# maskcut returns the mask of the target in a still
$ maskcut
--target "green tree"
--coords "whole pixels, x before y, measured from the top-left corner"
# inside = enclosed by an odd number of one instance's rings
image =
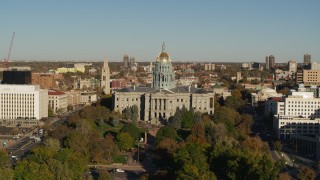
[[[131,107],[128,107],[124,109],[123,112],[126,119],[128,120],[132,119],[133,114],[132,116],[132,114]]]
[[[158,143],[162,140],[166,138],[169,138],[175,140],[178,136],[176,131],[172,126],[166,125],[164,126],[162,126],[158,131],[156,135],[156,142]]]
[[[233,89],[231,92],[232,97],[234,97],[236,99],[241,99],[242,98],[242,94],[241,94],[240,90],[236,89]]]
[[[50,117],[54,116],[54,113],[51,107],[49,105],[48,110],[48,116]]]
[[[134,146],[135,141],[133,137],[128,133],[124,132],[122,132],[117,135],[117,140],[118,146],[121,150],[128,151]]]
[[[216,174],[220,174],[225,179],[259,179],[263,180],[276,179],[279,172],[283,167],[281,162],[274,164],[271,158],[268,154],[255,153],[249,150],[245,149],[236,148],[232,148],[221,145],[215,146],[211,152],[210,164],[212,168]]]
[[[44,143],[45,147],[46,147],[51,150],[55,152],[58,152],[59,151],[61,147],[60,148],[60,144],[59,140],[53,138],[50,138],[46,139]]]
[[[66,180],[71,179],[73,177],[71,172],[68,167],[68,164],[63,164],[59,161],[55,159],[49,159],[47,162],[49,170],[54,174],[55,178],[55,179]]]
[[[132,118],[133,122],[137,123],[136,122],[138,121],[139,117],[139,110],[137,105],[133,105],[131,108],[132,114]]]
[[[219,109],[219,110],[215,112],[214,117],[214,121],[217,123],[222,123],[225,125],[226,129],[229,133],[231,133],[235,135],[237,134],[236,127],[236,122],[240,122],[241,121],[241,117],[239,113],[234,110],[234,109],[223,106]]]
[[[183,105],[182,112],[182,117],[181,124],[182,128],[191,128],[192,126],[195,122],[196,121],[195,114],[192,108],[188,111]]]
[[[127,124],[121,128],[119,132],[124,133],[128,133],[132,138],[133,136],[134,140],[140,140],[141,135],[140,134],[140,129],[135,126],[134,124],[130,123],[128,124]]]
[[[174,157],[177,169],[177,179],[201,179],[205,180],[212,179],[216,179],[216,178],[213,173],[209,170],[209,166],[207,162],[207,158],[205,154],[205,152],[203,148],[197,144],[191,143],[189,143],[179,149],[178,150]]]
[[[0,149],[0,180],[9,180],[13,179],[13,172],[11,168],[10,166],[9,168],[10,161],[6,153],[3,149]]]
[[[73,150],[81,153],[86,156],[88,156],[89,152],[89,149],[88,149],[90,141],[90,136],[86,134],[84,134],[78,131],[75,131],[71,132],[67,139],[64,142],[65,146],[72,149]]]
[[[276,141],[275,140],[274,145],[275,150],[280,151],[282,150],[282,145],[281,141]]]
[[[182,112],[177,106],[174,116],[169,119],[169,124],[176,129],[180,129],[181,127]]]

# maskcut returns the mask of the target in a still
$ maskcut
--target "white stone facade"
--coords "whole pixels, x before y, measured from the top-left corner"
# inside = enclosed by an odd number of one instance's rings
[[[38,120],[44,117],[48,117],[48,91],[44,89],[40,89],[40,85],[0,85],[0,119],[38,119]]]
[[[154,124],[158,124],[160,119],[167,119],[172,116],[173,116],[177,108],[181,109],[183,106],[187,109],[193,108],[194,111],[203,113],[214,114],[214,92],[206,92],[203,90],[197,88],[187,87],[178,87],[174,89],[170,90],[153,90],[150,88],[134,88],[129,87],[122,91],[115,91],[113,94],[113,102],[114,110],[122,113],[125,108],[137,105],[139,109],[140,119],[145,121],[149,121]]]
[[[93,91],[83,91],[85,92],[81,92],[80,95],[81,104],[89,104],[93,103],[97,101],[97,92]]]
[[[54,114],[59,113],[63,113],[67,111],[68,102],[68,98],[67,94],[64,93],[59,91],[50,90],[48,93],[49,101],[49,106],[53,111]]]
[[[274,116],[273,125],[274,131],[278,139],[289,139],[292,134],[314,135],[320,133],[319,129],[320,127],[320,120],[319,118],[313,119],[301,117],[293,116],[281,116],[276,115]]]

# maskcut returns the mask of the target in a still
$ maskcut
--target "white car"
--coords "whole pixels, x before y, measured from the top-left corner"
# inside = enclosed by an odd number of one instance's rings
[[[124,172],[126,172],[122,169],[117,168],[116,171],[117,172],[121,173]]]

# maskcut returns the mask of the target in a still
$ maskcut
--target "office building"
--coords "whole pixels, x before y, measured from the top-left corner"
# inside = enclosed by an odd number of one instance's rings
[[[309,54],[304,54],[304,58],[303,61],[305,65],[311,64],[311,55]]]
[[[319,86],[320,84],[320,70],[303,70],[303,84],[306,86],[313,86],[311,85]]]
[[[215,69],[215,64],[207,63],[209,64],[204,64],[205,70],[206,71],[214,71]]]
[[[40,89],[40,85],[0,85],[0,119],[34,119],[38,120],[44,117],[48,117],[48,90]]]
[[[40,73],[32,73],[32,84],[36,85],[40,85],[41,88],[46,89],[52,89],[56,86],[55,82],[56,78],[56,74],[48,73],[50,74]]]
[[[266,70],[272,70],[270,69],[274,68],[275,64],[275,57],[272,55],[268,56],[266,56],[265,62],[265,66]]]
[[[6,70],[4,71],[3,72],[3,79],[2,84],[31,84],[31,71],[21,70]]]
[[[294,135],[315,135],[320,133],[319,129],[320,127],[320,118],[309,118],[298,116],[279,115],[275,115],[274,118],[273,124],[273,128],[277,138],[280,139],[288,139],[292,138],[289,136]]]
[[[136,62],[134,57],[130,57],[130,66],[131,68],[135,66],[136,66]]]
[[[290,60],[288,63],[288,70],[290,75],[294,75],[297,71],[297,62],[294,60]]]
[[[129,66],[129,56],[128,55],[124,55],[123,59],[124,67],[124,68],[128,68]]]

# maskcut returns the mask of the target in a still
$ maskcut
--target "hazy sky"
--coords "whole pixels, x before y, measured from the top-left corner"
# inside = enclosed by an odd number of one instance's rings
[[[154,61],[161,48],[162,42],[166,42],[166,49],[173,61],[249,62],[254,61],[263,62],[266,55],[273,54],[276,58],[276,62],[285,62],[292,58],[302,63],[303,54],[308,53],[312,55],[312,61],[320,61],[320,0],[314,0],[232,0],[197,0],[102,0],[53,0],[49,1],[39,0],[2,0],[0,4],[0,59],[6,58],[8,52],[12,33],[16,32],[11,56],[12,60],[102,60],[107,58],[111,61],[121,61],[124,54],[135,57],[137,61]]]

